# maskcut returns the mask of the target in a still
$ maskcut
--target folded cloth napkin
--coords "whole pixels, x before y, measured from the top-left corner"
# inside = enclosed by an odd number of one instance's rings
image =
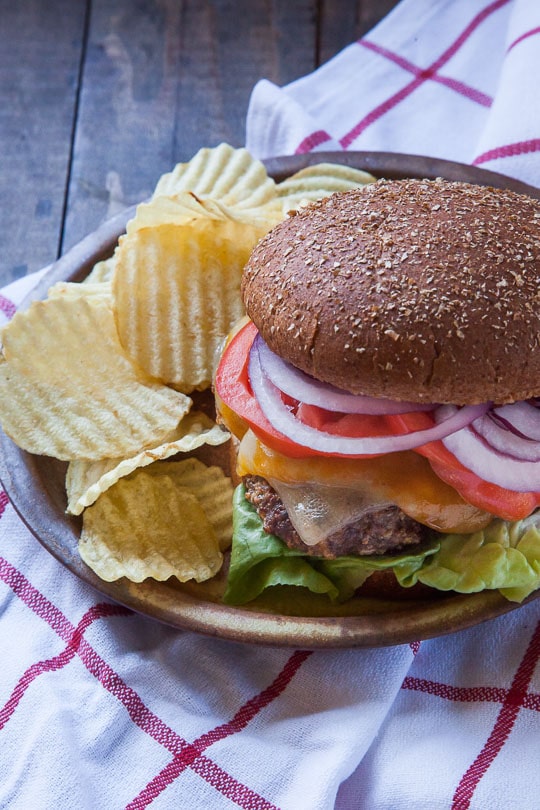
[[[57,563],[26,530],[0,489],[0,647],[2,654],[0,693],[0,807],[21,810],[29,808],[144,808],[328,810],[534,809],[539,804],[540,782],[537,754],[540,731],[540,602],[534,602],[486,624],[441,638],[389,648],[315,652],[242,645],[169,628],[105,600]],[[378,27],[313,74],[281,89],[264,80],[255,87],[248,114],[247,145],[258,156],[326,149],[371,149],[426,154],[476,163],[540,185],[540,109],[534,86],[540,65],[540,6],[527,0],[405,0]],[[36,276],[6,287],[0,295],[0,319],[9,319]]]
[[[374,29],[310,75],[281,88],[263,79],[254,88],[248,113],[247,148],[259,158],[324,150],[373,150],[418,154],[472,163],[540,186],[540,147],[538,91],[536,85],[540,69],[540,6],[527,0],[404,0]]]

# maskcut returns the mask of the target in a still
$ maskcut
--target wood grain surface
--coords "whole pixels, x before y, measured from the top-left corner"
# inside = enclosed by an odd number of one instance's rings
[[[0,0],[0,287],[51,262],[112,215],[147,196],[161,174],[202,147],[226,141],[238,147],[244,143],[246,113],[251,90],[260,77],[281,85],[307,74],[371,28],[397,3],[388,0],[184,0]]]

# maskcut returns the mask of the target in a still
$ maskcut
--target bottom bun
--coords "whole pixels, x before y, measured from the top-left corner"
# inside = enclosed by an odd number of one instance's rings
[[[378,598],[387,601],[404,601],[435,600],[441,598],[441,592],[433,588],[431,588],[421,583],[417,583],[411,587],[405,588],[398,583],[395,576],[391,570],[384,571],[374,571],[365,582],[357,591],[357,595],[372,598]]]

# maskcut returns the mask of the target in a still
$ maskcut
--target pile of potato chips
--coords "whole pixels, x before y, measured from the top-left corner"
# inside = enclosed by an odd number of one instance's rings
[[[218,573],[232,534],[232,483],[219,466],[208,466],[190,455],[204,445],[219,446],[230,439],[227,432],[193,404],[194,393],[211,387],[220,347],[236,321],[244,314],[240,293],[241,271],[256,242],[294,208],[332,193],[374,181],[370,174],[338,165],[318,163],[277,184],[247,151],[223,144],[215,149],[204,149],[160,179],[150,201],[139,205],[112,257],[97,264],[83,283],[58,283],[50,288],[47,298],[16,314],[0,335],[0,425],[23,450],[69,462],[66,476],[67,512],[84,517],[79,547],[82,558],[103,580],[112,581],[124,576],[137,583],[147,578],[204,581]]]

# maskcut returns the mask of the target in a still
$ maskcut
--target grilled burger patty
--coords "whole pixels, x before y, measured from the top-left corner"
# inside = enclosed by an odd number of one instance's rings
[[[426,538],[429,530],[408,516],[395,505],[376,506],[360,518],[327,537],[324,541],[311,546],[304,543],[295,529],[279,496],[267,481],[260,476],[248,475],[243,478],[246,499],[253,505],[262,521],[265,531],[282,539],[288,547],[301,550],[307,555],[334,559],[342,556],[383,554],[419,544]]]

